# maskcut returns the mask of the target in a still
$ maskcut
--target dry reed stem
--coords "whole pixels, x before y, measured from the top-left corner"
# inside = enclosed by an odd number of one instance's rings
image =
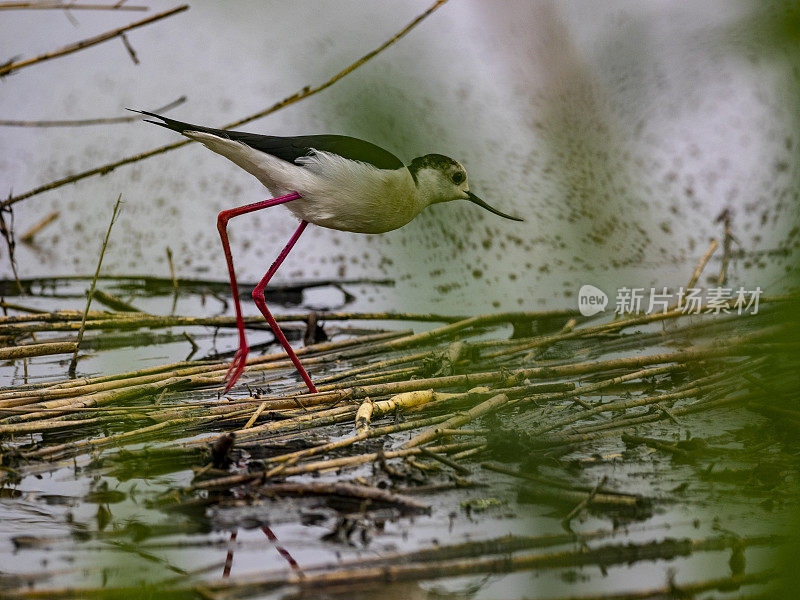
[[[23,234],[19,238],[22,243],[32,243],[34,236],[58,218],[60,214],[59,211],[53,211],[40,220],[32,226]],[[4,123],[1,119],[0,121],[0,126]]]
[[[27,358],[50,355],[71,353],[77,350],[77,343],[73,342],[57,342],[55,343],[39,343],[20,346],[0,347],[0,360],[14,360],[22,358]]]
[[[42,322],[69,320],[77,321],[81,319],[83,312],[76,310],[48,311],[30,308],[10,303],[4,301],[1,307],[31,313],[23,315],[4,315],[0,316],[0,325],[30,322],[44,321]],[[108,318],[110,313],[103,311],[89,311],[86,319]]]
[[[264,435],[278,432],[299,431],[333,424],[351,420],[356,411],[354,406],[339,406],[327,410],[299,415],[290,419],[274,422],[270,422],[235,431],[239,443],[255,439],[262,439]]]
[[[468,468],[464,467],[451,459],[431,451],[423,447],[421,449],[423,456],[427,457],[447,466],[459,474],[464,476],[471,475],[471,472]],[[479,448],[474,448],[466,452],[471,452],[476,450]]]
[[[247,422],[242,429],[243,430],[249,429],[257,420],[260,415],[262,414],[266,407],[266,402],[262,402]]]
[[[371,385],[409,379],[419,371],[419,367],[406,367],[400,369],[392,370],[384,373],[376,374],[369,374],[357,379],[356,381],[322,386],[316,386],[318,392],[323,392],[349,388],[355,383],[362,385]]]
[[[355,426],[357,430],[361,429],[368,430],[373,417],[377,418],[386,414],[399,410],[414,410],[425,404],[463,396],[463,394],[446,394],[429,389],[402,393],[383,401],[373,401],[368,398],[362,403],[357,412]],[[481,390],[488,391],[488,387]]]
[[[12,310],[24,312],[34,314],[47,314],[48,311],[18,304],[19,303],[13,303],[0,299],[0,309],[7,310]],[[0,319],[9,318],[5,315],[0,317]]]
[[[10,436],[27,434],[64,429],[78,428],[91,425],[96,425],[102,423],[107,422],[108,417],[92,417],[94,418],[79,419],[67,421],[58,421],[54,420],[40,421],[32,423],[23,423],[11,425],[0,424],[0,436]]]
[[[303,590],[323,588],[343,598],[347,594],[364,594],[366,585],[374,592],[375,586],[398,580],[418,580],[484,573],[502,574],[515,571],[595,564],[605,567],[609,562],[606,557],[593,554],[582,562],[574,553],[539,555],[551,558],[551,562],[543,561],[529,565],[520,564],[522,556],[503,565],[503,559],[483,559],[479,562],[467,560],[452,562],[427,560],[418,562],[397,561],[405,566],[400,572],[390,567],[375,567],[368,571],[366,567],[357,565],[344,573],[358,576],[358,580],[348,581],[331,577],[335,572],[313,576],[308,582],[299,574],[283,572],[276,574],[256,574],[225,579],[210,583],[183,583],[163,590],[176,596],[189,594],[204,598],[226,598],[250,596],[293,585]],[[630,592],[559,598],[552,600],[648,600],[658,598],[681,597],[690,598],[705,591],[716,590],[726,593],[747,585],[764,584],[781,578],[781,574],[770,569],[757,572],[664,586]],[[141,587],[117,587],[105,586],[101,588],[58,588],[9,591],[9,600],[66,600],[111,597],[135,597],[143,592]],[[609,558],[619,556],[619,561],[632,563],[638,560],[672,559],[674,549],[679,548],[678,555],[686,555],[694,551],[725,549],[724,545],[718,544],[708,548],[693,548],[679,540],[669,539],[658,543],[661,548],[650,548],[641,558],[633,546],[622,552],[615,551],[621,546],[607,546]],[[781,597],[768,590],[765,595],[747,596],[747,600],[764,600]],[[289,595],[285,598],[305,597],[305,592],[299,591],[297,595]]]
[[[578,507],[589,506],[596,508],[608,510],[636,510],[646,506],[647,500],[632,496],[623,496],[589,491],[585,492],[574,491],[550,487],[538,483],[534,486],[530,485],[523,486],[520,491],[520,501],[527,502],[535,502],[554,503],[559,505],[566,504],[574,504]],[[569,514],[564,519],[571,518]]]
[[[619,376],[584,386],[577,387],[573,390],[560,394],[560,398],[566,399],[572,397],[583,395],[595,392],[623,382],[631,381],[647,377],[652,377],[685,369],[685,365],[678,363],[659,367],[640,370],[625,375]],[[540,427],[536,429],[534,435],[546,432],[556,427],[568,424],[577,420],[580,420],[603,411],[598,411],[598,407],[590,407],[585,410],[569,416],[561,420],[549,423],[545,426]],[[557,399],[554,394],[552,399]],[[527,399],[523,399],[519,402],[523,402]]]
[[[115,296],[101,290],[95,290],[93,298],[98,302],[111,309],[124,312],[142,314],[143,311]]]
[[[711,243],[704,254],[701,258],[699,263],[693,272],[686,287],[690,289],[694,287],[699,279],[705,267],[718,246],[718,242],[716,239],[712,239]]]
[[[155,315],[150,315],[139,312],[133,313],[129,312],[120,317],[118,312],[112,317],[90,319],[86,323],[84,329],[91,330],[128,330],[142,328],[189,327],[196,326],[219,327],[236,327],[235,317],[179,317]],[[72,321],[36,323],[34,319],[25,319],[28,323],[8,324],[0,324],[0,334],[11,335],[20,335],[26,333],[51,332],[71,332],[80,330],[80,324]],[[263,316],[249,316],[244,318],[245,325],[256,325],[260,328],[265,328]]]
[[[443,421],[440,427],[434,427],[415,436],[403,444],[401,448],[412,448],[434,440],[442,435],[441,429],[456,429],[486,414],[497,411],[509,402],[508,396],[504,394],[499,394],[460,414]]]
[[[33,58],[10,63],[0,66],[0,77],[7,75],[13,71],[55,58],[69,54],[101,43],[122,35],[126,32],[168,17],[188,9],[189,5],[183,5],[151,16],[123,27],[112,30],[99,35],[63,47],[57,50],[46,53]]]
[[[365,365],[329,375],[330,376],[320,377],[315,380],[316,387],[319,389],[321,385],[355,376],[360,374],[374,372],[389,367],[407,363],[408,362],[419,362],[435,353],[435,349],[434,351],[411,354],[369,363]],[[302,388],[298,387],[298,390]]]
[[[90,308],[98,276],[100,271],[112,228],[118,216],[122,194],[120,193],[116,202],[113,208],[112,215],[101,248],[95,273],[90,287],[88,291],[86,305],[81,319],[80,326],[75,344],[75,348],[68,370],[70,376],[74,376],[78,358],[78,351],[83,338],[86,322],[86,317]]]

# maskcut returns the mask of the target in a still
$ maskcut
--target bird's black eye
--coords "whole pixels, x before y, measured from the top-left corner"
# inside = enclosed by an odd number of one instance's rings
[[[460,171],[456,171],[452,176],[452,180],[454,184],[458,185],[462,183],[465,179],[465,174]]]

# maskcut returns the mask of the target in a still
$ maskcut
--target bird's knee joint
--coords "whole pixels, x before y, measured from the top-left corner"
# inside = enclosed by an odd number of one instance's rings
[[[265,302],[265,294],[263,289],[260,290],[258,286],[251,291],[251,296],[254,301],[258,302],[260,301]]]
[[[219,213],[217,220],[217,227],[220,232],[225,233],[229,219],[229,218],[225,211]]]

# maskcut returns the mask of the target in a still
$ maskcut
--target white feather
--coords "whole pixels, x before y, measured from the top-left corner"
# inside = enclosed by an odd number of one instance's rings
[[[429,204],[418,196],[415,184],[407,168],[393,170],[379,169],[367,163],[350,160],[335,154],[315,150],[309,155],[298,159],[294,164],[254,149],[242,143],[203,132],[187,131],[183,134],[200,142],[216,153],[224,156],[256,177],[275,197],[297,191],[302,197],[285,205],[297,218],[324,227],[361,233],[381,233],[401,227],[411,221]]]

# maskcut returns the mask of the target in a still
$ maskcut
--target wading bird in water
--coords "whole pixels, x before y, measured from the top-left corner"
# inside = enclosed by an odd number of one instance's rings
[[[281,137],[215,129],[181,122],[146,111],[134,111],[160,120],[149,122],[171,129],[225,157],[257,178],[275,198],[219,212],[217,223],[229,271],[239,336],[239,346],[225,378],[228,393],[244,370],[249,350],[242,317],[237,282],[227,234],[227,224],[231,218],[284,203],[291,213],[300,220],[300,225],[252,293],[254,301],[310,391],[316,393],[316,388],[267,307],[265,299],[266,286],[309,223],[332,229],[360,233],[383,233],[405,226],[428,205],[460,199],[469,201],[507,219],[521,221],[494,208],[469,191],[466,171],[459,162],[439,154],[429,154],[413,159],[408,166],[390,152],[366,141],[341,135],[320,135]]]

